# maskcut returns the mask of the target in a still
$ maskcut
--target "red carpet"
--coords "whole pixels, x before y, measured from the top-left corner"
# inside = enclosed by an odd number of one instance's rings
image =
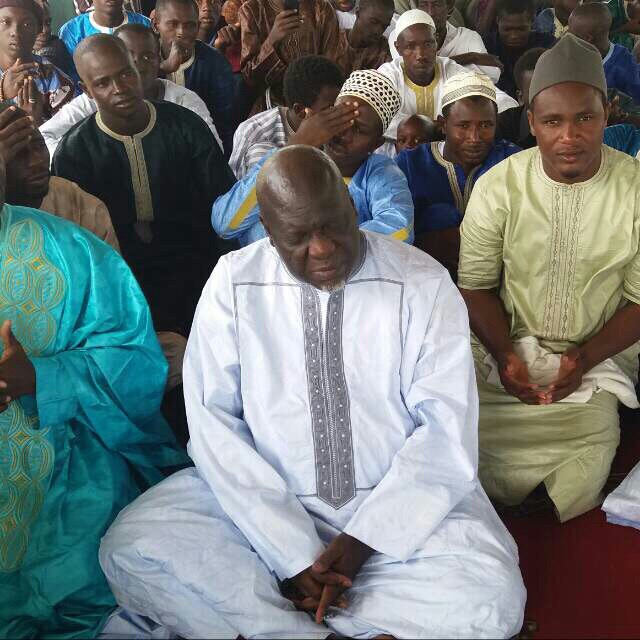
[[[525,618],[537,622],[538,628],[533,639],[554,638],[608,638],[631,639],[640,638],[640,530],[607,524],[604,512],[596,509],[561,526],[550,511],[520,518],[506,517],[505,521],[519,546],[522,575],[528,591],[528,599]],[[613,470],[627,473],[640,458],[640,411],[624,413],[622,440]]]

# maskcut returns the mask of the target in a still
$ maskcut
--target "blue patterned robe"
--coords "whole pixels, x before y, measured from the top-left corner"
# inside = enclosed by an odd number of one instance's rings
[[[185,464],[187,457],[175,448],[173,435],[159,413],[167,367],[153,330],[147,304],[126,264],[110,247],[77,226],[33,209],[5,205],[0,214],[0,322],[11,320],[13,333],[28,355],[36,372],[36,394],[15,399],[0,416],[0,637],[93,637],[115,604],[98,563],[98,542],[117,513],[145,488],[163,478],[160,468]]]

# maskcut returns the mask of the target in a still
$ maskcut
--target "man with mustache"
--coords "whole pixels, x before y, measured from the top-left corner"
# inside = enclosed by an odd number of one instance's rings
[[[619,441],[618,402],[638,408],[634,386],[637,376],[640,329],[640,206],[637,161],[602,144],[609,111],[602,60],[598,49],[568,33],[553,48],[539,57],[529,88],[529,123],[539,145],[509,157],[477,181],[462,223],[458,283],[469,309],[480,401],[480,478],[487,493],[502,505],[518,505],[531,495],[547,494],[561,522],[577,516],[597,506]]]
[[[128,24],[117,29],[114,35],[122,40],[127,47],[139,72],[145,98],[149,100],[162,100],[180,105],[199,115],[208,125],[222,149],[222,144],[206,106],[197,94],[168,80],[158,78],[161,56],[158,38],[149,27],[139,24]],[[84,92],[66,105],[40,128],[52,158],[61,139],[71,127],[97,111],[96,103]]]
[[[400,16],[395,27],[395,45],[400,57],[381,66],[378,70],[391,80],[401,97],[401,107],[385,133],[385,138],[396,141],[398,124],[413,114],[424,115],[434,120],[441,114],[441,102],[444,82],[449,78],[460,73],[468,73],[467,69],[449,58],[437,56],[437,36],[435,23],[429,14],[419,9],[415,9],[406,12]],[[498,90],[496,94],[499,112],[516,105],[515,100]]]
[[[177,473],[122,512],[102,543],[100,561],[121,606],[144,614],[180,637],[326,638],[331,636],[355,638],[477,637],[509,638],[520,630],[525,595],[514,544],[476,480],[477,402],[467,317],[463,302],[445,270],[422,252],[380,234],[362,230],[340,168],[324,153],[309,146],[288,146],[269,158],[258,180],[257,195],[267,238],[222,258],[202,293],[185,356],[184,385],[191,440],[189,450],[196,468]]]
[[[52,173],[77,183],[82,189],[101,199],[109,209],[124,258],[128,262],[149,302],[156,330],[187,335],[199,293],[222,249],[210,229],[210,212],[213,201],[232,186],[234,178],[210,129],[200,117],[183,107],[167,102],[145,100],[139,73],[123,40],[115,36],[99,34],[82,41],[74,56],[86,93],[96,102],[97,112],[76,125],[63,137],[53,158]]]
[[[497,109],[495,87],[490,78],[470,72],[453,76],[444,84],[442,102],[442,115],[439,119],[445,141],[421,145],[414,150],[401,152],[396,161],[407,177],[414,204],[416,245],[432,255],[453,272],[457,269],[459,246],[459,227],[476,180],[499,162],[520,150],[517,146],[502,140],[495,141]]]

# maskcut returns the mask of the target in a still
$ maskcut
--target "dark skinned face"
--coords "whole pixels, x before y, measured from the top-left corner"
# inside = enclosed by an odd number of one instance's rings
[[[501,42],[506,48],[518,50],[524,48],[527,44],[533,24],[533,18],[529,13],[525,12],[520,14],[504,15],[498,21],[498,29]]]
[[[5,7],[0,10],[0,51],[5,55],[13,59],[22,58],[31,54],[39,29],[36,17],[30,12],[18,7]]]
[[[359,33],[363,34],[362,39],[364,46],[370,46],[376,43],[380,39],[391,22],[393,15],[393,9],[388,9],[378,6],[371,6],[367,8],[359,10],[356,22],[353,29],[357,29]]]
[[[400,124],[397,130],[397,139],[395,147],[398,154],[403,150],[408,150],[416,148],[417,146],[432,141],[432,133],[424,122],[414,118],[410,118]]]
[[[50,175],[49,166],[49,154],[44,139],[36,128],[28,147],[19,153],[7,168],[7,201],[11,203],[33,202],[39,205],[48,192]]]
[[[602,95],[594,88],[583,84],[570,82],[555,85],[538,93],[528,114],[530,127],[539,147],[545,171],[550,178],[559,182],[570,184],[587,180],[597,173],[600,165],[603,136],[610,109],[604,106]]]
[[[437,42],[433,29],[423,24],[416,24],[402,31],[395,44],[397,51],[403,59],[404,68],[411,81],[421,86],[426,86],[432,81],[433,77],[437,51]]]
[[[123,0],[94,0],[93,5],[95,11],[102,15],[110,17],[119,16],[123,13]]]
[[[143,101],[143,91],[140,76],[130,56],[115,46],[101,48],[91,54],[85,55],[78,70],[82,78],[81,88],[95,101],[99,111],[108,114],[112,117],[121,119],[130,117],[146,107]]]
[[[529,89],[533,75],[533,70],[527,70],[522,73],[520,81],[521,87],[518,91],[518,95],[520,103],[524,105],[528,104]]]
[[[462,166],[466,173],[483,162],[491,150],[494,144],[496,125],[496,108],[494,103],[487,98],[482,98],[476,101],[466,98],[453,103],[444,122],[443,130],[446,138],[445,147],[445,155],[451,161]]]
[[[48,44],[51,38],[51,25],[52,21],[50,15],[47,5],[43,5],[41,6],[43,13],[43,24],[42,29],[38,35],[35,42],[34,47],[34,51],[42,48]]]
[[[124,31],[117,35],[125,44],[139,73],[143,89],[145,95],[154,87],[158,77],[160,62],[160,56],[157,42],[152,34],[140,34],[128,31]]]
[[[348,157],[351,163],[355,165],[361,164],[367,157],[371,153],[383,143],[382,123],[378,115],[370,105],[356,97],[342,96],[337,100],[336,104],[358,101],[358,106],[359,115],[352,126],[344,132],[334,137],[325,147],[325,152],[340,165],[342,159]]]
[[[221,10],[222,6],[220,0],[198,0],[199,10],[199,15],[198,19],[202,26],[209,30],[215,28],[220,18]]]
[[[417,8],[423,10],[431,16],[435,24],[438,31],[444,30],[452,5],[446,0],[419,0]]]
[[[264,223],[273,244],[290,272],[299,279],[319,289],[330,290],[341,287],[353,269],[359,256],[359,234],[355,209],[345,189],[338,194],[334,192],[325,198],[301,197],[291,193],[285,202],[274,211],[266,210],[268,221]],[[281,210],[286,210],[286,221],[281,214]],[[261,208],[265,209],[265,205],[261,203]]]
[[[169,3],[157,14],[154,20],[154,25],[160,36],[163,49],[166,53],[170,48],[175,39],[186,49],[193,50],[197,37],[199,25],[197,12],[191,6]]]

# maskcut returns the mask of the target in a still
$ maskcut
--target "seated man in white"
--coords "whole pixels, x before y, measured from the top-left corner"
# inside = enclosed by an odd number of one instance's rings
[[[184,385],[191,440],[188,448],[196,467],[176,474],[123,510],[101,543],[100,562],[119,604],[131,612],[148,616],[181,637],[324,638],[333,633],[350,637],[511,637],[521,629],[525,596],[515,545],[477,480],[477,395],[465,305],[444,268],[419,250],[385,236],[358,230],[356,213],[339,169],[322,151],[306,146],[289,146],[273,155],[265,164],[256,187],[262,220],[269,237],[222,257],[206,285],[195,316],[184,365]]]
[[[408,117],[415,114],[424,115],[435,121],[441,113],[442,88],[447,79],[460,73],[467,73],[467,69],[449,58],[439,56],[438,49],[437,31],[434,21],[428,13],[419,9],[412,9],[401,15],[395,26],[394,33],[395,45],[400,57],[380,66],[378,70],[390,79],[401,96],[401,107],[385,133],[385,139],[396,141],[398,125]],[[496,89],[498,112],[518,106],[515,100],[500,90]]]

